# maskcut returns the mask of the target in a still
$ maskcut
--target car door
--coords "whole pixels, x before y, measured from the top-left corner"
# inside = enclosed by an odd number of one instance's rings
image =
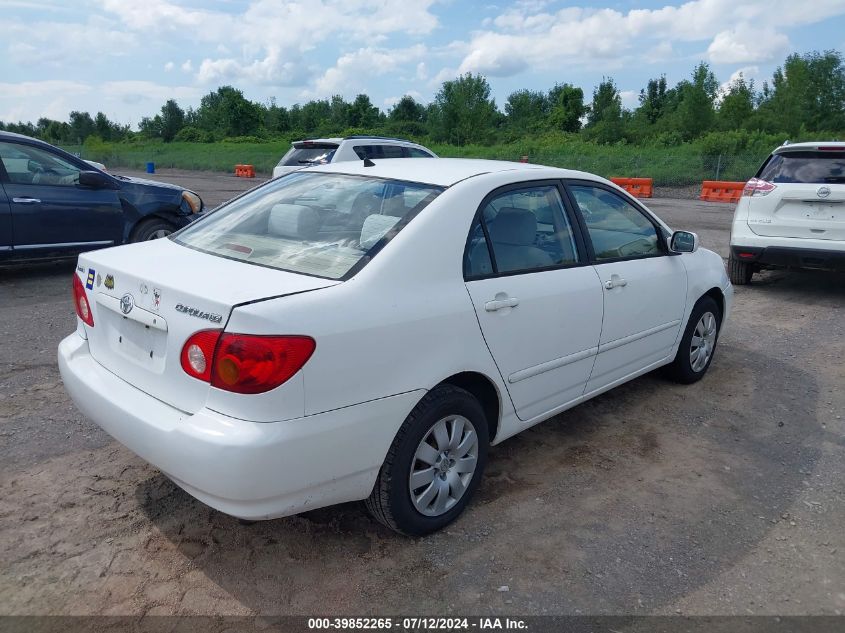
[[[603,307],[602,289],[594,269],[589,263],[582,238],[570,209],[565,208],[562,190],[557,182],[519,183],[494,191],[482,203],[469,235],[464,260],[464,277],[484,338],[500,372],[519,418],[528,420],[548,412],[581,396],[593,365],[600,337]]]
[[[7,181],[4,185],[10,206],[14,251],[81,250],[121,243],[124,229],[123,209],[116,191],[112,189],[96,189],[78,185],[79,172],[84,168],[42,146],[6,141],[0,143],[0,157],[7,173]]]
[[[661,361],[671,355],[681,327],[686,301],[687,275],[681,258],[669,253],[664,229],[643,209],[610,187],[600,183],[581,181],[569,181],[566,186],[583,226],[594,268],[601,281],[604,300],[604,318],[596,361],[586,389],[590,393]]]
[[[0,162],[0,257],[12,250],[12,235],[11,212],[8,196],[6,195],[4,186],[5,176],[4,170]]]

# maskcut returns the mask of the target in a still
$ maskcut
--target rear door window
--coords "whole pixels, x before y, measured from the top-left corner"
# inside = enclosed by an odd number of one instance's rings
[[[481,278],[493,274],[506,274],[528,272],[533,270],[575,265],[579,260],[575,238],[557,187],[550,185],[538,185],[521,188],[511,188],[493,197],[483,208],[471,229],[465,253],[464,266],[465,279]]]
[[[792,151],[772,155],[759,172],[757,177],[766,181],[774,183],[806,183],[817,184],[832,183],[845,184],[845,151]]]
[[[431,154],[420,149],[411,147],[412,148],[407,148],[409,153],[409,157],[414,158],[434,158]]]
[[[324,143],[294,143],[292,148],[284,155],[277,166],[299,166],[330,163],[338,147],[336,144]]]
[[[397,145],[361,145],[359,146],[354,146],[353,150],[360,159],[374,159],[403,158],[409,157],[407,148]]]

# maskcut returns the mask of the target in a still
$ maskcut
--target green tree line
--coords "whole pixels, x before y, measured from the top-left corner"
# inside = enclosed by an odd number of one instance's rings
[[[509,95],[502,108],[497,107],[486,77],[470,73],[443,83],[431,104],[422,104],[407,94],[386,112],[373,105],[369,96],[361,93],[351,102],[338,95],[284,108],[271,99],[267,104],[250,101],[236,87],[223,86],[205,95],[197,108],[182,109],[175,100],[168,100],[157,114],[141,119],[138,132],[109,120],[103,113],[71,112],[67,123],[43,118],[34,123],[0,123],[0,129],[23,133],[57,144],[78,145],[92,137],[109,142],[144,140],[199,142],[232,141],[251,142],[356,133],[405,136],[428,142],[460,146],[505,143],[555,132],[598,144],[622,144],[670,146],[697,140],[714,152],[742,151],[754,134],[792,138],[821,133],[837,135],[845,132],[845,66],[841,52],[832,51],[791,54],[761,87],[741,76],[723,90],[708,64],[700,62],[686,79],[669,88],[665,76],[650,79],[640,92],[638,105],[632,109],[623,108],[620,90],[612,77],[604,77],[588,99],[580,87],[560,82],[547,91],[518,90]]]

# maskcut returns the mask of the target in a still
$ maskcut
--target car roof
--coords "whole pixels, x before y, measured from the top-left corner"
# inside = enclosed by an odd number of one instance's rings
[[[317,166],[308,168],[307,172],[322,172],[361,175],[423,183],[447,187],[466,179],[483,174],[511,171],[530,173],[538,178],[583,178],[598,179],[598,177],[581,172],[525,163],[476,159],[446,158],[403,158],[401,159],[376,159],[370,162],[375,164],[370,167],[365,166],[363,161],[349,161]]]
[[[352,135],[343,137],[309,138],[291,142],[294,143],[332,143],[339,144],[345,141],[384,142],[401,143],[410,145],[421,146],[417,143],[404,138],[371,135]]]
[[[13,139],[30,141],[38,143],[45,143],[38,139],[28,136],[21,134],[8,131],[0,131],[0,139]]]
[[[780,146],[773,151],[774,154],[778,154],[792,151],[813,150],[817,150],[823,148],[830,148],[845,151],[845,142],[839,141],[813,141],[811,142],[807,142],[791,143]]]

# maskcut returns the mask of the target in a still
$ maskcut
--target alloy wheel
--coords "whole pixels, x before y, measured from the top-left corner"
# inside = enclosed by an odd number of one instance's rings
[[[717,331],[717,320],[713,313],[708,311],[702,315],[694,330],[690,346],[690,364],[693,371],[700,372],[704,369],[713,353],[715,347]]]
[[[477,433],[471,421],[459,414],[442,418],[431,427],[419,444],[413,458],[409,480],[409,490],[412,502],[417,511],[426,516],[439,516],[449,511],[463,496],[471,482],[477,466],[479,445]]]

